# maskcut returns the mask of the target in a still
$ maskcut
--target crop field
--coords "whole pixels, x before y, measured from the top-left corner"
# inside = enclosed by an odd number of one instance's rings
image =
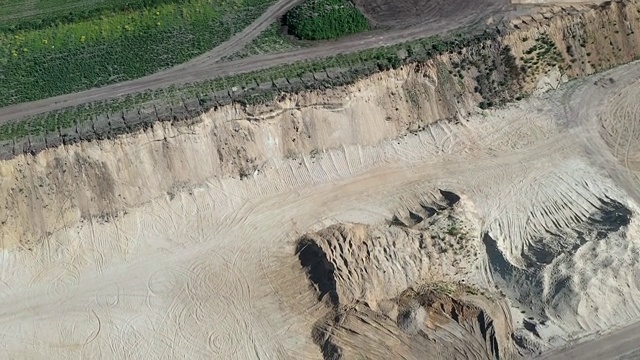
[[[286,15],[286,22],[291,33],[297,37],[304,40],[322,40],[340,38],[338,37],[365,31],[369,29],[369,25],[367,20],[363,14],[348,0],[308,0],[290,10]]]
[[[133,11],[172,3],[176,0],[50,0],[1,0],[0,5],[0,32],[23,30],[31,30],[59,24],[63,24],[105,16],[122,11]]]
[[[179,3],[167,3],[141,9],[114,12],[95,18],[24,30],[6,31],[0,33],[0,107],[23,102],[36,100],[137,78],[187,61],[211,49],[230,38],[260,16],[274,0],[191,0]]]

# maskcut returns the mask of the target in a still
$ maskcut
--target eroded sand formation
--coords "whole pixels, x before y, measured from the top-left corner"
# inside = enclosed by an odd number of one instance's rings
[[[0,163],[2,262],[0,333],[6,337],[0,346],[6,357],[51,358],[276,358],[281,359],[388,358],[389,352],[408,359],[427,356],[446,359],[510,359],[535,354],[639,319],[640,266],[638,107],[640,103],[640,64],[632,63],[589,78],[585,75],[632,60],[640,48],[638,4],[629,2],[593,7],[550,8],[545,15],[513,21],[514,30],[503,39],[520,62],[538,34],[545,33],[562,53],[570,41],[575,51],[586,38],[585,49],[563,57],[571,67],[542,63],[506,90],[535,95],[496,110],[480,111],[473,65],[462,78],[452,76],[464,55],[446,55],[425,64],[382,73],[345,88],[287,96],[272,105],[253,108],[230,106],[208,113],[193,125],[157,124],[153,129],[112,140],[64,146]],[[627,32],[599,28],[606,19],[615,17]],[[545,93],[570,78],[582,78]],[[599,46],[606,41],[620,51]]]
[[[300,238],[297,245],[297,255],[320,299],[328,305],[327,315],[315,324],[314,335],[326,358],[383,358],[391,350],[400,358],[419,358],[426,353],[437,353],[443,358],[511,358],[516,355],[510,339],[512,331],[506,303],[500,296],[487,296],[484,292],[464,283],[473,276],[474,268],[482,266],[483,253],[472,237],[480,230],[472,219],[463,219],[468,212],[454,193],[442,192],[450,198],[439,202],[425,202],[399,216],[395,215],[389,223],[372,226],[360,224],[341,224],[332,226]],[[494,314],[482,309],[487,302]],[[485,303],[473,301],[484,296]]]

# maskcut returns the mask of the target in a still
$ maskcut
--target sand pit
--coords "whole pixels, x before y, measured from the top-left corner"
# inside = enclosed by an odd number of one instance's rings
[[[197,186],[190,185],[105,218],[92,217],[46,235],[28,249],[4,250],[1,257],[0,350],[5,358],[150,358],[283,359],[382,358],[391,352],[411,358],[469,359],[516,358],[570,343],[577,338],[638,320],[640,291],[637,154],[635,138],[639,95],[640,64],[631,64],[502,109],[462,118],[458,123],[434,123],[401,138],[363,145],[350,144],[301,158],[272,158],[265,166],[241,179],[206,179]],[[101,142],[79,146],[75,151],[104,157],[104,165],[114,153],[101,153]],[[112,173],[112,187],[124,186],[132,194],[141,190]],[[27,168],[46,160],[29,158]],[[118,151],[136,153],[124,143]]]

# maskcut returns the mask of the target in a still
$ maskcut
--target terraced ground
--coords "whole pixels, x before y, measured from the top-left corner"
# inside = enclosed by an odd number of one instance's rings
[[[390,353],[406,358],[478,359],[561,358],[632,358],[638,354],[640,306],[640,134],[637,123],[640,113],[640,62],[635,62],[493,110],[476,109],[478,94],[460,94],[466,83],[441,66],[412,66],[383,73],[348,86],[284,97],[267,107],[220,106],[193,123],[155,123],[151,128],[109,140],[76,143],[0,162],[0,191],[0,289],[0,351],[10,358],[266,358],[289,359],[388,358]],[[400,6],[371,1],[368,16],[382,27],[381,31],[284,53],[218,63],[219,57],[237,51],[295,2],[279,1],[256,22],[218,49],[152,77],[83,92],[98,98],[117,97],[139,87],[162,86],[316,56],[398,41],[445,29],[446,21],[472,22],[479,16],[502,8],[496,1],[479,10],[452,11],[462,3],[428,2],[427,7],[443,17],[424,20],[411,17],[422,3]],[[88,101],[70,96],[3,109],[3,118]],[[540,88],[556,87],[552,72],[539,80]],[[404,11],[408,25],[385,15]],[[584,336],[600,337],[595,343],[575,343]],[[618,34],[628,45],[631,34]]]

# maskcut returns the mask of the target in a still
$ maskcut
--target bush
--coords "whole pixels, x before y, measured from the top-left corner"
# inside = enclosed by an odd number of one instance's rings
[[[292,34],[301,39],[306,40],[320,40],[331,39],[368,30],[369,26],[367,19],[355,7],[351,2],[344,0],[308,0],[303,3],[295,7],[288,12],[285,17],[285,22]]]

